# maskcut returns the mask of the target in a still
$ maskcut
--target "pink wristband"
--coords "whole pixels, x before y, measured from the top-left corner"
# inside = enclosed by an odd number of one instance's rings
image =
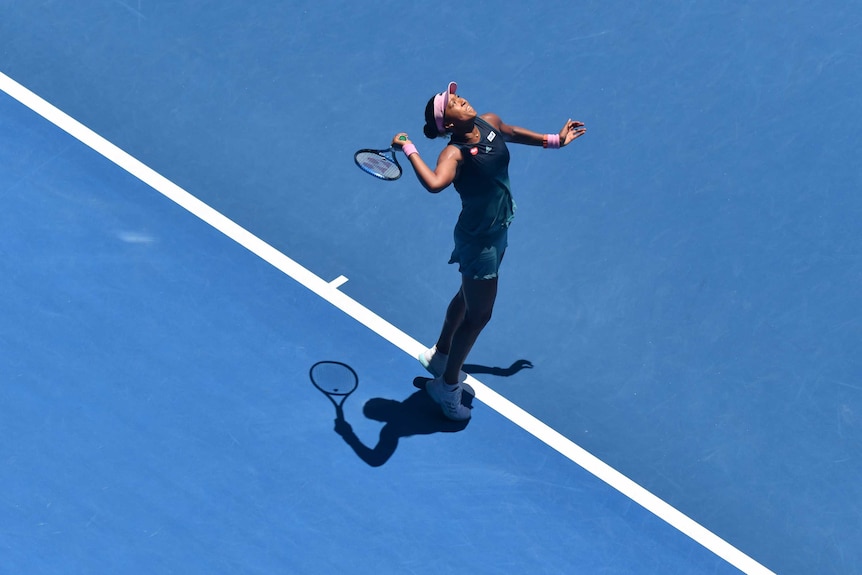
[[[558,134],[547,134],[544,139],[545,148],[556,149],[560,148],[560,138]]]
[[[405,144],[402,148],[403,153],[404,152],[405,156],[409,157],[411,154],[418,153],[418,151],[415,145],[411,143],[407,143],[409,144]]]

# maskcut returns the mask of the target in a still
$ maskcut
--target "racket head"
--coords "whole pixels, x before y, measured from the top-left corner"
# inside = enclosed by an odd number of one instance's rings
[[[394,149],[390,147],[389,149],[381,150],[364,149],[357,151],[354,155],[354,159],[357,166],[365,172],[383,180],[390,181],[394,181],[401,177],[402,173],[402,169],[396,159]]]
[[[357,388],[358,384],[358,376],[354,370],[348,365],[344,363],[335,361],[321,361],[314,364],[310,370],[310,378],[314,386],[328,396],[345,398]]]

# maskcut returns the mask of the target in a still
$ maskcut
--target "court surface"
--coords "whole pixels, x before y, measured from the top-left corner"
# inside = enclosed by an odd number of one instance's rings
[[[0,545],[3,573],[426,573],[460,570],[477,573],[862,573],[862,468],[860,322],[862,145],[858,136],[862,8],[815,2],[776,6],[658,2],[641,9],[618,3],[466,4],[295,2],[0,2],[0,187],[3,191],[0,350]],[[394,133],[406,130],[429,161],[443,146],[420,137],[424,102],[454,79],[476,108],[538,131],[556,131],[568,116],[586,122],[589,134],[560,152],[511,146],[513,191],[518,204],[494,317],[468,360],[478,394],[468,426],[446,423],[412,380],[423,372],[412,352],[433,341],[459,277],[447,260],[459,202],[453,190],[427,195],[410,174],[390,185],[356,170],[353,150],[386,146]],[[309,383],[308,369],[319,360],[345,361],[359,373],[360,385],[344,407],[356,438],[348,442],[334,432],[334,406]]]

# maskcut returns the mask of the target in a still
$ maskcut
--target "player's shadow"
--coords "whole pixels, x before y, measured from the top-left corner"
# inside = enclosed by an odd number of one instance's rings
[[[528,360],[523,359],[515,361],[509,368],[497,367],[491,367],[473,364],[464,364],[463,371],[471,375],[487,374],[504,377],[509,377],[516,374],[524,369],[533,369],[533,364]]]
[[[449,420],[444,417],[439,407],[424,390],[418,390],[403,401],[383,398],[373,398],[368,400],[362,410],[366,417],[373,420],[383,422],[376,445],[369,447],[359,439],[348,422],[342,416],[335,419],[335,430],[365,463],[373,467],[383,466],[396,451],[401,438],[417,435],[426,435],[441,432],[457,432],[465,429],[470,420],[459,422]],[[469,405],[471,398],[465,393],[463,402]]]

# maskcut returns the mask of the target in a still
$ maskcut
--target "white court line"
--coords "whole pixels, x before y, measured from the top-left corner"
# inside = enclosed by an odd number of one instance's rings
[[[173,201],[280,270],[313,292],[414,358],[424,350],[425,346],[338,290],[338,280],[329,283],[314,274],[77,121],[0,72],[0,89],[21,103]],[[586,470],[748,575],[774,575],[776,574],[591,454],[564,436],[469,375],[467,381],[476,390],[476,398]]]
[[[330,286],[334,288],[338,288],[348,281],[348,278],[343,275],[339,275],[338,277],[330,282],[329,283]]]

